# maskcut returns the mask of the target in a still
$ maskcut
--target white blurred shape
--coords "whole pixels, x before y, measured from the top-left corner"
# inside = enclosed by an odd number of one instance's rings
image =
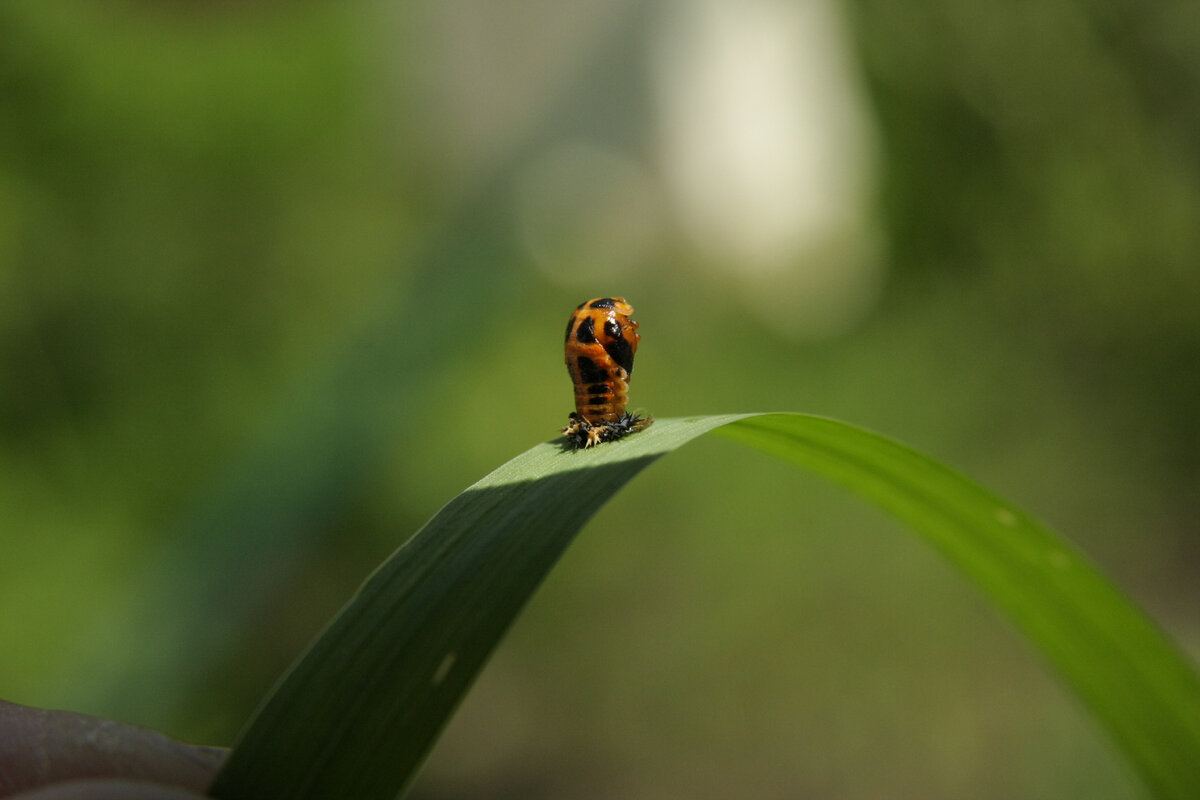
[[[847,40],[835,7],[829,0],[682,0],[671,5],[657,57],[656,84],[661,112],[663,163],[673,208],[683,232],[703,263],[736,277],[747,301],[767,322],[791,337],[833,336],[852,326],[869,310],[881,287],[881,238],[873,218],[875,169],[874,142],[859,84],[849,64]]]
[[[521,238],[538,268],[549,278],[562,285],[594,284],[598,280],[621,274],[643,263],[656,242],[661,216],[657,191],[643,168],[632,159],[613,150],[575,141],[549,149],[525,169],[517,181],[515,199]]]

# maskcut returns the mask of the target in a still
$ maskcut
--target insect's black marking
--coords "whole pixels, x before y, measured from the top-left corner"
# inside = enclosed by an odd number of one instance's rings
[[[602,309],[600,308],[609,309],[614,308],[614,298],[601,298],[593,301],[589,304],[589,308],[596,309]]]
[[[629,342],[624,337],[619,337],[611,340],[604,345],[605,350],[610,357],[629,374],[632,374],[634,358],[634,352]]]
[[[567,324],[565,337],[565,341],[569,343],[576,317],[572,315]]]
[[[576,337],[579,342],[585,344],[596,343],[594,320],[589,316],[582,321],[576,330]]]
[[[590,396],[597,397],[606,397],[610,392],[608,385],[603,383],[591,384],[588,390]]]
[[[580,381],[584,383],[602,383],[606,381],[607,377],[606,371],[597,366],[593,360],[585,356],[580,356],[576,362]]]

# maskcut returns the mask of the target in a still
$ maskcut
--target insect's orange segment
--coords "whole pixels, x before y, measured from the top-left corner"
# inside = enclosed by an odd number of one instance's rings
[[[579,305],[569,320],[565,344],[566,364],[574,384],[576,413],[588,423],[616,422],[625,411],[629,381],[639,340],[638,323],[630,317],[634,308],[623,298],[597,298]]]
[[[575,412],[571,416],[572,421],[564,430],[577,446],[587,447],[601,442],[614,440],[648,426],[651,421],[627,414],[628,387],[637,348],[640,338],[637,321],[632,319],[633,307],[622,297],[601,297],[581,303],[568,320],[565,341],[565,361],[575,389]]]

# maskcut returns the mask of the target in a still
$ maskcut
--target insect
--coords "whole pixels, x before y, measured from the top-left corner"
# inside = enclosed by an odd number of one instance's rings
[[[574,385],[576,410],[569,415],[569,424],[561,430],[576,449],[616,440],[648,427],[654,419],[626,412],[628,387],[639,340],[638,323],[630,317],[634,308],[622,297],[603,297],[586,301],[577,307],[568,321],[565,340],[565,361]]]

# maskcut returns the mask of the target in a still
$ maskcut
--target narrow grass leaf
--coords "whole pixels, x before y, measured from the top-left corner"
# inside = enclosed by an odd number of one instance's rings
[[[569,453],[560,442],[542,443],[507,463],[452,500],[368,579],[361,589],[272,692],[240,738],[210,792],[217,798],[393,798],[404,789],[496,644],[581,527],[625,483],[660,456],[713,429],[831,479],[885,508],[927,538],[1027,635],[1104,726],[1160,798],[1195,797],[1200,783],[1200,678],[1179,650],[1070,546],[1022,512],[944,466],[886,438],[828,419],[794,413],[667,419],[621,443]]]

